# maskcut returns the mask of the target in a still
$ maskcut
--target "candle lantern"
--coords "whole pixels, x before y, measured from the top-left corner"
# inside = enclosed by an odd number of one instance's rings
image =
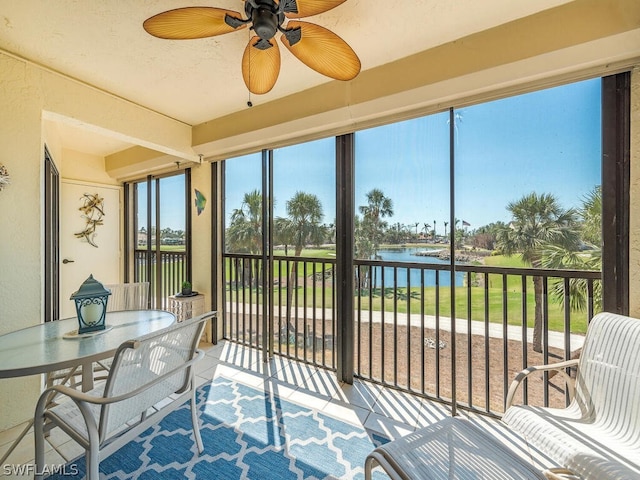
[[[79,323],[78,334],[103,330],[106,328],[105,321],[108,298],[111,292],[103,286],[103,284],[96,280],[90,275],[88,279],[84,281],[78,290],[71,295],[70,299],[75,301],[78,323]]]

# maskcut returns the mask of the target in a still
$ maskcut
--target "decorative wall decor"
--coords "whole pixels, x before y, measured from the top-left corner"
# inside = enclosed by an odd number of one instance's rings
[[[81,199],[83,201],[83,205],[78,209],[83,213],[82,217],[86,220],[86,226],[84,230],[74,234],[78,238],[83,238],[91,245],[96,248],[99,246],[95,243],[96,227],[103,224],[102,218],[104,217],[104,199],[97,194],[89,194],[85,193]]]
[[[8,171],[4,165],[0,164],[0,191],[4,188],[10,184],[10,177]]]
[[[199,190],[195,189],[195,206],[197,210],[197,214],[200,215],[204,209],[206,204],[206,198]]]

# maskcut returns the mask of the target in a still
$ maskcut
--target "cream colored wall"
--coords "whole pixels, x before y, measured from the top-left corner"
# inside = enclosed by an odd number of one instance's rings
[[[630,314],[635,317],[640,318],[640,67],[636,67],[632,70],[631,79],[631,129],[630,136],[631,140],[630,151],[630,233],[630,245],[629,268],[630,272],[629,299]]]
[[[199,190],[207,200],[205,208],[199,216],[193,202],[190,207],[192,226],[192,254],[193,262],[192,281],[194,289],[205,295],[205,310],[209,310],[212,302],[211,275],[211,225],[212,211],[217,206],[211,194],[211,165],[205,161],[202,165],[197,165],[191,169],[192,198],[195,199],[194,189]]]
[[[100,156],[93,155],[68,149],[62,149],[62,168],[60,172],[62,178],[69,180],[77,180],[105,185],[119,185],[120,183],[105,172],[105,158]]]
[[[0,103],[2,110],[0,117],[0,162],[6,166],[11,176],[11,185],[0,192],[0,334],[42,322],[42,277],[43,271],[42,250],[42,172],[43,146],[41,114],[42,92],[34,81],[32,70],[23,63],[0,55],[0,70],[3,78],[0,82]],[[31,377],[6,380],[0,380],[0,430],[32,416],[40,384],[39,378]]]
[[[0,193],[0,334],[41,323],[43,319],[43,253],[44,249],[43,224],[43,150],[46,143],[62,175],[68,175],[80,180],[102,183],[115,183],[100,172],[105,159],[91,158],[77,152],[63,150],[60,136],[53,121],[68,121],[85,125],[90,124],[97,130],[110,131],[133,142],[170,154],[176,153],[183,157],[191,152],[191,131],[190,127],[93,88],[84,85],[7,54],[0,52],[0,103],[2,110],[0,117],[0,162],[6,166],[12,178],[12,184]],[[0,431],[31,418],[41,384],[41,376],[26,378],[0,380]]]

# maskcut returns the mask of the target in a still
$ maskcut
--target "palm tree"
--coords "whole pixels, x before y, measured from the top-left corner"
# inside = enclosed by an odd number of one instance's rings
[[[367,205],[358,207],[363,217],[361,224],[361,231],[358,235],[364,235],[370,240],[372,247],[372,252],[367,258],[379,259],[378,252],[386,224],[382,219],[393,215],[393,205],[391,199],[385,197],[383,192],[378,189],[374,189],[366,194]],[[372,286],[375,287],[375,277]]]
[[[355,231],[354,240],[354,258],[369,259],[375,254],[375,249],[370,237],[366,234],[366,230],[363,225],[363,221],[358,215],[354,215],[354,227]],[[358,269],[355,269],[355,289],[359,292],[370,287],[369,283],[370,277],[370,266],[362,266]]]
[[[582,200],[582,205],[579,211],[580,216],[582,221],[581,226],[581,233],[583,241],[599,249],[601,244],[602,232],[602,191],[601,186],[596,186],[593,190],[586,195]]]
[[[321,223],[324,216],[321,203],[317,196],[303,192],[297,192],[286,204],[287,219],[276,219],[276,225],[283,230],[285,235],[294,247],[294,256],[299,258],[304,247],[309,244],[320,244],[325,237],[326,233],[325,229]],[[287,306],[286,310],[287,320],[290,325],[293,292],[297,276],[297,261],[292,262],[287,285]]]
[[[227,242],[231,250],[235,252],[254,254],[259,254],[262,249],[262,196],[259,190],[254,190],[251,192],[245,193],[241,207],[234,210],[231,215],[231,222],[227,232]],[[258,262],[250,262],[242,260],[242,273],[238,272],[242,277],[242,282],[244,286],[251,282],[247,280],[254,277],[256,286],[260,284],[260,272]],[[255,275],[250,275],[252,263],[256,267]]]
[[[508,256],[518,253],[522,255],[522,260],[535,268],[541,267],[542,251],[551,244],[572,250],[577,250],[579,239],[576,223],[577,218],[576,213],[573,209],[565,210],[561,207],[557,199],[551,194],[537,194],[533,192],[524,196],[517,201],[509,203],[507,207],[512,216],[512,221],[506,228],[500,229],[497,233],[497,246]],[[543,290],[542,277],[534,276],[535,319],[533,337],[533,349],[537,352],[542,352],[542,298]]]
[[[580,230],[581,238],[584,243],[578,251],[567,250],[561,247],[550,246],[544,249],[541,263],[544,268],[555,269],[591,270],[602,271],[601,245],[602,213],[602,193],[601,186],[597,186],[582,199],[582,205],[578,212],[580,219]],[[588,304],[588,290],[586,280],[573,278],[569,282],[570,309],[584,311]],[[553,281],[549,292],[559,304],[563,306],[566,297],[565,293],[564,281]],[[602,282],[595,282],[593,292],[594,311],[599,311],[602,306]]]
[[[234,210],[231,215],[231,222],[226,236],[228,245],[232,251],[237,252],[256,254],[261,253],[262,241],[262,196],[259,190],[254,190],[251,192],[245,193],[241,207]]]
[[[374,189],[366,194],[367,206],[360,206],[359,209],[363,216],[364,221],[368,223],[371,228],[372,239],[377,253],[382,233],[383,226],[382,218],[393,216],[393,205],[391,199],[385,197],[382,191],[378,189]]]

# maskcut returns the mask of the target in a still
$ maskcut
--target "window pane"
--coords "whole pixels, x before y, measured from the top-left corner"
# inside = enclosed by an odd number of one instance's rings
[[[185,218],[185,176],[181,174],[160,179],[160,230],[161,250],[182,251],[186,250],[185,235],[185,229],[186,225]]]
[[[447,249],[450,198],[448,112],[438,114],[358,132],[355,140],[356,170],[355,193],[356,217],[355,258],[360,259],[412,262],[445,263],[436,257],[422,254]],[[406,279],[401,271],[400,283],[406,286]],[[380,286],[380,275],[378,275],[373,286]],[[415,285],[420,284],[416,277]]]
[[[456,214],[465,233],[484,232],[490,235],[468,241],[473,245],[493,250],[495,246],[494,227],[516,221],[514,208],[525,206],[528,199],[531,209],[537,205],[542,208],[545,195],[547,207],[552,203],[564,213],[574,208],[576,215],[583,206],[585,199],[599,187],[601,180],[601,145],[600,78],[473,106],[456,111]],[[538,229],[536,234],[543,235],[546,231]],[[553,213],[549,220],[559,217]]]
[[[262,243],[262,153],[255,153],[225,161],[225,209],[224,216],[226,224],[225,248],[227,252],[236,253],[243,253],[260,254]]]
[[[335,138],[329,138],[274,150],[274,244],[282,247],[280,254],[286,251],[291,255],[300,255],[306,249],[305,256],[314,256],[318,254],[315,247],[334,243],[335,207]],[[293,228],[283,228],[283,221]]]
[[[147,192],[148,190],[146,181],[135,183],[135,192],[136,196],[135,200],[136,206],[136,229],[137,233],[136,238],[136,249],[143,249],[147,248],[147,235],[148,231],[147,226]]]

